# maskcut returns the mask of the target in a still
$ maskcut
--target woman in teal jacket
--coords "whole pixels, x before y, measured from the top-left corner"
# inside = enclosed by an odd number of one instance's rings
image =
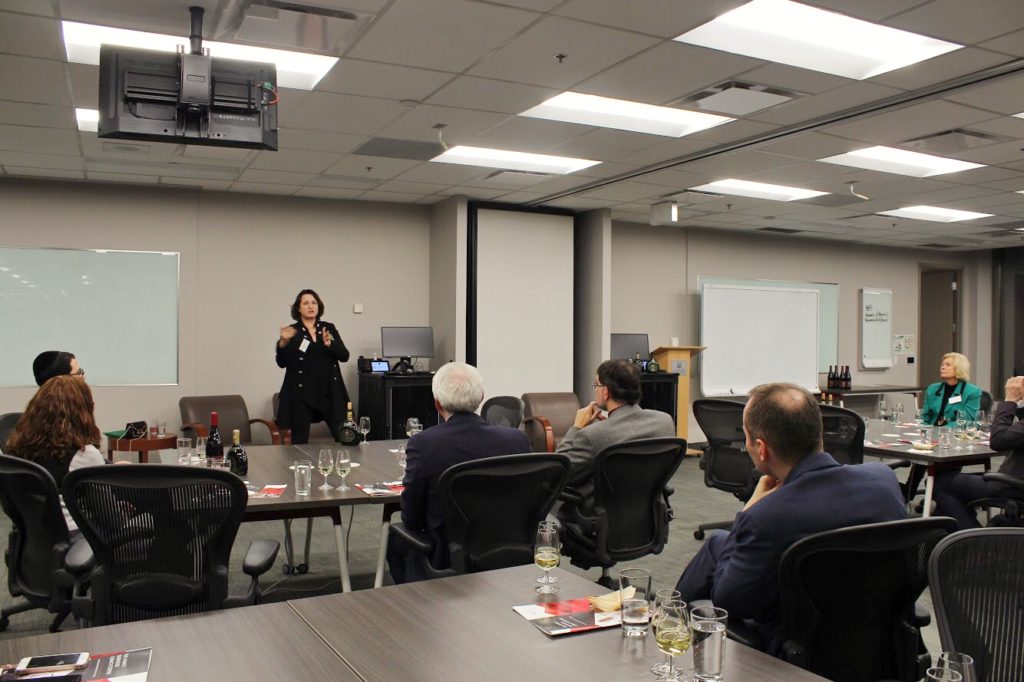
[[[925,424],[940,425],[955,422],[958,415],[970,420],[977,419],[982,393],[980,388],[967,382],[970,376],[970,361],[960,353],[951,352],[944,355],[940,367],[940,381],[929,386],[926,390],[922,418]]]

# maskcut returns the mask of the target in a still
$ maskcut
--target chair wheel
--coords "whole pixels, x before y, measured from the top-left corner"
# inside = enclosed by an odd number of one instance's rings
[[[8,628],[9,624],[9,618],[6,616],[0,616],[0,631],[4,631]]]
[[[294,571],[294,567],[286,563],[282,565],[282,572],[286,575],[291,575]]]
[[[297,573],[301,574],[305,574],[309,571],[308,566],[306,563],[300,563],[296,568]]]
[[[693,534],[694,539],[698,540],[702,540],[706,537],[704,531],[700,530],[695,530]]]

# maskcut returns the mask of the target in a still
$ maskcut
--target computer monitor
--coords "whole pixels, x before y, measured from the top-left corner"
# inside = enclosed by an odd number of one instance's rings
[[[381,327],[382,355],[386,357],[398,357],[407,362],[412,358],[433,358],[433,342],[432,327],[426,327]]]
[[[648,337],[647,333],[611,333],[611,346],[610,359],[627,359],[631,360],[635,358],[638,352],[641,359],[646,361],[649,357],[650,351]]]

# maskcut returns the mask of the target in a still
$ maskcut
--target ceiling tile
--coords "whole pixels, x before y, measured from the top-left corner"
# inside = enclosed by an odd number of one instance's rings
[[[54,169],[25,167],[11,166],[4,166],[4,169],[7,174],[13,176],[37,177],[62,178],[84,180],[86,175],[81,171]]]
[[[313,92],[304,97],[291,114],[286,117],[283,111],[281,119],[288,127],[344,133],[370,135],[409,110],[388,100],[321,92]]]
[[[397,0],[372,25],[348,55],[357,58],[455,72],[461,72],[541,16],[531,12],[505,7],[477,3],[466,0]]]
[[[55,19],[21,14],[3,13],[0,16],[0,43],[4,53],[55,60],[63,60],[64,52],[59,22]]]
[[[973,44],[1005,34],[1009,28],[1024,26],[1024,4],[1016,0],[989,0],[979,3],[956,0],[932,0],[887,21],[886,25],[966,45]]]
[[[1006,56],[990,51],[972,48],[965,48],[883,74],[872,79],[873,82],[908,90],[917,89],[978,71],[1006,62]]]
[[[60,170],[82,170],[84,161],[79,156],[48,154],[39,154],[12,152],[0,152],[0,165],[7,166],[33,167]]]
[[[134,184],[157,184],[158,177],[150,175],[143,175],[132,173],[100,172],[96,171],[87,171],[86,176],[88,180],[107,182],[125,183]]]
[[[559,90],[468,76],[463,76],[451,82],[426,101],[430,104],[512,114],[518,114],[558,94]]]
[[[303,185],[317,176],[313,173],[299,173],[278,171],[262,170],[246,170],[238,177],[239,181],[258,183],[294,185]]]
[[[159,178],[159,184],[171,185],[182,187],[197,187],[205,190],[218,191],[228,191],[232,183],[226,180],[214,180],[194,178],[165,176]]]
[[[256,158],[248,167],[254,169],[265,169],[295,172],[305,172],[320,173],[340,159],[340,155],[333,153],[298,150],[290,149],[291,150],[267,151],[258,152]]]
[[[19,125],[36,126],[57,129],[73,130],[77,128],[74,110],[69,107],[5,101],[0,101],[0,123]]]
[[[608,67],[657,43],[655,39],[635,34],[554,17],[547,17],[480,62],[470,70],[470,74],[517,82],[566,89]],[[563,54],[567,57],[560,64],[555,58],[555,54]]]
[[[885,145],[898,143],[909,139],[968,125],[974,122],[992,118],[990,113],[969,107],[940,100],[932,100],[868,117],[863,117],[851,122],[829,126],[821,132],[875,144]]]
[[[1000,78],[974,87],[964,88],[945,96],[946,99],[966,105],[1005,114],[1015,114],[1024,111],[1024,74]],[[1014,119],[1023,125],[1024,120]]]
[[[424,195],[430,195],[439,192],[448,188],[448,185],[432,183],[411,182],[400,179],[393,179],[380,184],[376,189],[380,191]]]
[[[596,129],[550,148],[550,153],[558,155],[595,160],[615,160],[624,155],[656,145],[661,138],[654,136],[640,133],[608,129]]]
[[[433,163],[425,162],[401,173],[397,177],[405,181],[432,183],[446,185],[470,184],[473,179],[484,175],[490,171],[482,168],[452,164]]]
[[[453,78],[453,74],[404,66],[399,66],[352,59],[342,59],[335,66],[318,84],[316,90],[397,100],[407,99],[422,100]]]
[[[256,183],[244,182],[233,182],[229,191],[256,194],[294,195],[300,188],[299,186]]]
[[[349,155],[327,169],[326,173],[332,175],[350,176],[358,178],[377,179],[389,179],[408,169],[422,162],[411,160],[406,160],[390,158]]]
[[[981,43],[979,47],[1011,55],[1024,56],[1024,30],[1018,30],[992,40]]]
[[[0,0],[0,10],[9,10],[15,12],[27,13],[50,17],[54,16],[54,8],[52,4],[47,2],[40,2],[40,0]],[[5,21],[6,17],[0,16],[0,22]]]
[[[854,4],[847,0],[805,0],[805,4],[837,12],[868,21],[878,22],[905,10],[920,4],[922,0],[858,0]]]
[[[10,55],[0,55],[0,93],[4,94],[5,99],[25,102],[71,106],[65,75],[64,65],[57,61]]]
[[[594,128],[577,124],[522,117],[510,117],[499,124],[471,138],[467,143],[477,146],[540,153],[544,153],[553,146],[564,143],[593,129]]]
[[[78,136],[77,131],[8,125],[0,125],[0,150],[23,152],[35,152],[47,154],[67,154],[74,155],[79,153]]]
[[[814,160],[848,152],[864,146],[860,143],[846,139],[815,132],[808,132],[799,134],[789,135],[773,142],[763,143],[757,146],[757,150],[787,156],[805,159]]]
[[[347,200],[354,199],[366,190],[360,189],[348,189],[306,186],[301,188],[296,192],[296,196],[300,196],[317,198]]]
[[[415,203],[422,199],[424,195],[407,193],[387,192],[372,190],[360,194],[359,201],[366,201],[391,202],[398,203]]]
[[[445,124],[443,131],[443,139],[450,146],[465,144],[476,135],[509,118],[508,114],[497,114],[485,112],[477,112],[454,108],[425,105],[417,106],[379,132],[379,136],[411,140],[434,142],[438,141],[438,130],[432,127],[437,124]]]
[[[98,109],[98,88],[99,70],[98,66],[74,63],[66,64],[70,79],[70,87],[71,103],[72,107]]]
[[[281,150],[292,149],[340,153],[349,153],[366,142],[371,138],[367,135],[358,135],[291,128],[279,128],[279,145]]]
[[[767,85],[806,94],[815,94],[834,89],[850,84],[850,80],[846,78],[789,65],[769,62],[742,74],[742,80],[756,84]]]
[[[623,29],[671,38],[681,34],[743,4],[746,0],[705,0],[701,2],[680,2],[676,0],[646,0],[642,2],[624,2],[620,0],[569,0],[553,10],[555,14]]]
[[[767,110],[753,114],[750,118],[777,124],[790,124],[812,119],[885,98],[903,92],[897,89],[868,82],[856,82],[818,95],[797,99]]]

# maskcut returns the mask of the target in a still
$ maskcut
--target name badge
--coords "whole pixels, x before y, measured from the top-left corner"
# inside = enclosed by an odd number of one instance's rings
[[[299,351],[304,353],[308,348],[310,346],[310,342],[309,339],[303,339],[299,347]]]
[[[961,402],[962,398],[962,396],[958,395],[954,396],[949,399],[947,404],[956,404]]]

